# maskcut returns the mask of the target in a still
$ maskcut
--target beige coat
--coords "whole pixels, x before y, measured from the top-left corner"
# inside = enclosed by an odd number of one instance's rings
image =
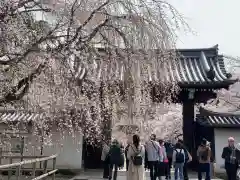
[[[129,168],[127,172],[127,180],[145,180],[145,172],[144,165],[145,153],[145,149],[143,145],[141,145],[138,147],[138,151],[134,145],[131,145],[129,148],[127,155],[128,159],[130,159],[129,164]],[[136,152],[140,151],[141,148],[141,151],[140,153],[143,159],[143,164],[141,166],[137,166],[133,165],[131,158],[133,155],[134,157],[135,152]]]
[[[106,157],[109,152],[110,148],[107,144],[104,144],[103,147],[101,156],[101,160],[104,161],[105,161]]]

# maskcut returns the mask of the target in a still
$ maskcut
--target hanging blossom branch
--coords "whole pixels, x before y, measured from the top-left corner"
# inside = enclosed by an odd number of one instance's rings
[[[216,92],[217,96],[215,100],[210,101],[206,106],[209,108],[220,112],[221,111],[225,112],[238,113],[240,108],[239,99],[240,98],[239,93],[239,82],[236,82],[236,83],[230,86],[228,90],[224,89],[221,90]],[[237,78],[239,78],[238,67],[239,69],[239,64],[240,60],[239,57],[223,54],[222,57],[226,63],[227,67],[231,73],[229,76],[233,75],[234,76]]]
[[[170,64],[174,64],[177,56],[173,51],[168,51],[174,48],[176,37],[174,30],[183,27],[189,28],[181,16],[171,5],[164,1],[149,0],[151,1],[138,0],[134,2],[130,0],[94,0],[52,1],[42,4],[40,0],[10,0],[0,6],[0,24],[1,28],[0,35],[1,40],[0,51],[0,65],[3,70],[4,81],[2,82],[6,88],[1,89],[1,104],[15,103],[27,101],[28,107],[32,105],[32,109],[40,108],[45,110],[52,121],[62,119],[66,125],[72,128],[75,123],[69,120],[74,118],[71,112],[76,112],[76,117],[82,117],[77,126],[85,127],[86,133],[97,137],[98,130],[106,125],[111,126],[109,122],[118,117],[116,113],[120,110],[117,104],[129,102],[127,106],[132,106],[128,113],[130,117],[141,116],[146,111],[140,112],[142,106],[147,106],[152,103],[151,94],[153,87],[161,87],[155,91],[163,96],[159,101],[171,100],[170,95],[175,92],[175,82],[168,82],[163,79],[161,73]]]

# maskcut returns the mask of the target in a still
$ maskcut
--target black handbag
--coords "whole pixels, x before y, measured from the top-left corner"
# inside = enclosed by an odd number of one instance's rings
[[[109,152],[106,156],[105,160],[103,161],[108,164],[110,163],[110,157]]]
[[[135,153],[134,157],[133,155],[132,157],[132,161],[135,166],[139,166],[143,165],[143,158],[140,153],[141,153],[142,147],[141,148],[139,152],[135,152],[133,148],[132,146],[132,148]]]
[[[124,159],[125,161],[124,157],[124,153],[121,152],[119,162],[118,166],[119,164],[119,167],[123,167],[124,165]]]

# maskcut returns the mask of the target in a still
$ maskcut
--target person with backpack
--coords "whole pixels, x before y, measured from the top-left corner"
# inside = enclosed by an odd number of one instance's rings
[[[188,171],[188,163],[192,161],[192,157],[191,155],[185,146],[183,141],[182,139],[178,139],[178,142],[184,150],[185,156],[185,160],[184,164],[183,171],[184,180],[189,180]]]
[[[179,180],[177,179],[183,180],[184,178],[183,173],[183,169],[185,161],[185,154],[184,150],[181,145],[180,143],[176,143],[175,150],[173,151],[172,162],[173,166],[175,170],[174,172],[175,178],[175,180]]]
[[[209,145],[208,147],[208,141],[205,139],[203,139],[200,146],[198,148],[197,152],[197,156],[199,161],[198,174],[198,180],[202,180],[202,173],[206,173],[206,177],[205,178],[206,180],[210,180],[211,178],[211,149]]]
[[[109,158],[110,165],[109,178],[107,179],[111,180],[112,178],[112,173],[113,175],[113,180],[117,180],[117,176],[118,170],[119,168],[124,166],[124,153],[121,148],[121,145],[116,139],[114,140],[113,141],[109,151],[109,156],[108,154]],[[113,174],[113,170],[114,168],[114,172]]]
[[[145,154],[145,150],[144,146],[140,144],[140,137],[137,135],[133,135],[133,144],[131,145],[130,146],[128,150],[127,156],[129,160],[129,165],[127,173],[127,180],[145,180],[145,171],[144,166]]]
[[[162,179],[161,177],[166,175],[166,169],[168,165],[168,161],[166,151],[166,149],[164,145],[165,144],[163,140],[162,139],[158,139],[160,140],[158,141],[160,146],[159,156],[159,160],[158,171],[157,175],[159,179],[159,180]]]

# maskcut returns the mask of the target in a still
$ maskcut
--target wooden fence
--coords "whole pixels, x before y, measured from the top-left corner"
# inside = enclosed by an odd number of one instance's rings
[[[32,180],[37,180],[44,179],[48,176],[52,175],[52,180],[55,180],[55,173],[59,170],[57,169],[56,168],[56,159],[58,155],[56,154],[48,157],[38,156],[10,156],[12,155],[2,156],[1,155],[0,160],[4,158],[7,159],[9,159],[9,164],[0,165],[0,170],[2,170],[4,169],[8,171],[8,180],[10,179],[15,169],[16,180],[20,180],[20,179],[22,175],[22,170],[24,170],[23,165],[32,164],[31,172]],[[40,163],[40,165],[43,161],[43,169],[42,167],[43,174],[39,176],[36,176],[37,164],[38,163]],[[52,168],[50,171],[47,169],[47,165],[49,160],[52,160]],[[19,159],[20,161],[20,162],[13,163],[14,158],[15,159]],[[23,159],[31,159],[29,160],[25,160],[21,161]]]

